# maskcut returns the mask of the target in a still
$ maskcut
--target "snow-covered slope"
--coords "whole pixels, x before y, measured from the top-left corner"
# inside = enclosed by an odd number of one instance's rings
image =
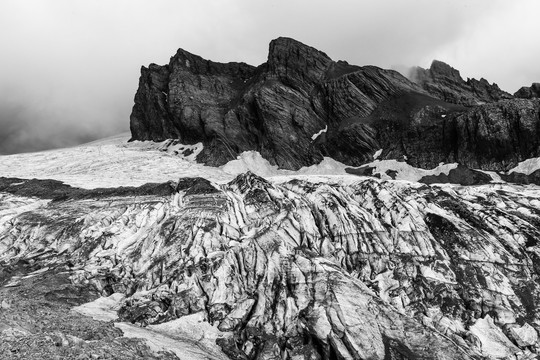
[[[255,151],[243,152],[238,158],[218,168],[203,165],[196,162],[195,158],[202,149],[202,144],[183,145],[174,140],[168,140],[160,143],[135,141],[129,143],[130,133],[124,133],[119,135],[75,147],[39,152],[0,156],[0,177],[6,177],[46,179],[53,179],[61,181],[72,186],[90,189],[102,187],[137,186],[150,182],[176,181],[179,177],[203,177],[216,183],[227,183],[239,174],[250,171],[258,175],[278,181],[285,181],[292,178],[297,178],[310,181],[321,180],[352,182],[358,180],[357,176],[349,174],[344,170],[349,166],[326,157],[320,164],[302,168],[298,171],[282,170],[271,164]],[[384,178],[391,179],[383,173],[389,169],[396,171],[395,180],[417,181],[427,175],[447,174],[457,164],[446,164],[431,170],[417,169],[405,163],[392,160],[383,160],[366,164],[375,168]]]
[[[150,182],[163,182],[183,176],[206,176],[214,179],[219,171],[196,164],[193,160],[194,153],[190,156],[177,155],[173,152],[169,152],[164,143],[140,142],[127,143],[131,135],[127,133],[121,135],[79,146],[34,153],[18,154],[0,157],[0,176],[59,180],[73,186],[87,188],[129,186],[135,186]],[[177,151],[182,149],[172,148]]]
[[[219,168],[205,166],[196,162],[195,157],[202,149],[202,144],[184,145],[168,140],[160,143],[135,141],[128,142],[130,135],[126,133],[117,136],[70,148],[52,150],[42,152],[0,156],[0,176],[9,177],[47,179],[60,180],[70,185],[89,189],[101,187],[137,186],[150,182],[164,182],[182,177],[203,177],[217,183],[223,183],[231,180],[237,175],[246,171],[252,171],[263,176],[272,176],[296,174],[340,175],[348,176],[343,169],[347,167],[328,158],[322,164],[302,169],[298,172],[277,169],[277,166],[272,166],[256,152],[245,152],[238,158]]]

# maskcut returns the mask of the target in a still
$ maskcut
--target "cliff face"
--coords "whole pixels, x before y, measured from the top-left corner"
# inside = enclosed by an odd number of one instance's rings
[[[540,102],[535,100],[511,99],[469,108],[448,105],[423,96],[407,94],[398,96],[380,104],[370,117],[370,126],[375,129],[375,138],[383,151],[382,158],[402,158],[412,165],[423,168],[432,168],[441,162],[449,163],[456,162],[464,164],[470,168],[503,171],[528,158],[540,156]],[[342,132],[351,132],[351,128],[366,127],[361,123],[348,125]]]
[[[371,66],[358,67],[340,60],[336,62],[320,51],[289,38],[279,38],[271,42],[267,62],[256,68],[240,63],[221,64],[208,61],[182,50],[178,51],[168,65],[143,68],[131,118],[132,139],[161,141],[167,138],[177,138],[186,143],[203,142],[204,148],[197,159],[209,165],[222,165],[244,151],[256,150],[272,163],[287,169],[294,169],[320,162],[324,155],[357,167],[370,160],[378,149],[383,149],[382,159],[404,159],[414,166],[432,167],[442,162],[459,162],[466,166],[489,170],[506,170],[527,158],[538,156],[539,101],[516,99],[484,79],[464,81],[457,70],[442,62],[434,61],[430,69],[415,68],[412,82],[396,72]],[[521,91],[519,97],[534,98],[534,85]]]
[[[267,62],[257,68],[242,64],[220,64],[207,61],[180,49],[168,65],[161,67],[154,65],[143,69],[131,118],[132,139],[160,141],[170,137],[191,143],[202,141],[206,147],[198,159],[210,165],[220,165],[236,157],[238,153],[248,150],[257,150],[272,163],[284,168],[293,169],[319,162],[324,152],[312,137],[327,126],[336,127],[345,119],[356,116],[368,116],[379,102],[401,91],[423,91],[418,87],[396,72],[372,67],[361,68],[342,62],[334,62],[324,53],[288,38],[279,38],[271,42]],[[357,154],[360,159],[368,158],[372,148],[367,148]]]
[[[147,68],[142,68],[139,86],[130,120],[132,139],[160,141],[171,138],[178,139],[189,144],[200,142],[214,145],[212,154],[223,156],[228,159],[232,156],[228,153],[238,151],[228,148],[227,144],[236,142],[240,138],[245,138],[247,147],[254,146],[251,137],[246,136],[244,129],[229,112],[230,104],[235,101],[246,87],[246,83],[255,73],[255,67],[240,63],[221,64],[205,60],[180,49],[167,66],[151,65]],[[216,164],[221,160],[216,159]]]
[[[540,100],[506,100],[474,108],[466,112],[449,118],[446,125],[456,138],[444,139],[454,141],[452,148],[454,161],[466,164],[470,167],[493,170],[506,170],[519,162],[531,157],[540,157]]]

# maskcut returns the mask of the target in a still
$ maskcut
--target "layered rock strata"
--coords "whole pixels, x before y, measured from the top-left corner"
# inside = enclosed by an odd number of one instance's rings
[[[130,123],[133,140],[150,140],[159,141],[169,138],[178,138],[187,143],[203,141],[205,148],[197,159],[211,165],[220,165],[235,158],[241,151],[256,150],[272,163],[288,169],[296,169],[319,162],[325,153],[314,137],[321,129],[337,127],[343,120],[369,115],[381,101],[402,91],[422,91],[422,89],[396,72],[375,67],[357,67],[342,61],[334,62],[324,53],[289,38],[279,38],[271,42],[267,62],[256,68],[248,65],[235,63],[221,64],[206,60],[182,50],[178,51],[167,66],[152,65],[148,68],[143,67]],[[363,148],[355,148],[359,159],[369,158],[374,144],[369,144]]]
[[[196,159],[210,165],[222,165],[244,151],[255,150],[272,163],[287,169],[295,169],[320,162],[325,155],[353,166],[358,166],[372,160],[375,152],[383,148],[381,159],[403,159],[415,166],[430,168],[442,162],[457,162],[470,168],[505,171],[525,159],[539,156],[538,137],[540,103],[536,100],[517,99],[484,79],[464,81],[457,70],[436,60],[428,70],[417,68],[413,71],[413,83],[395,71],[369,66],[355,66],[343,61],[334,61],[322,52],[289,38],[279,38],[271,42],[267,62],[257,67],[239,63],[222,64],[206,60],[180,49],[167,65],[143,67],[131,119],[132,140],[161,140],[174,137],[185,143],[203,142],[205,148]],[[534,85],[517,97],[533,99]]]

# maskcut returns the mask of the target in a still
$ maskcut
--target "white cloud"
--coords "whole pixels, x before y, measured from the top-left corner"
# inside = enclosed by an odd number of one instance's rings
[[[533,0],[520,0],[509,2],[504,2],[495,8],[491,16],[480,18],[469,24],[466,35],[456,39],[427,54],[425,58],[429,59],[437,58],[447,62],[461,71],[463,77],[483,77],[492,82],[496,82],[505,90],[513,93],[523,86],[540,81],[540,68],[536,65],[540,55],[540,43],[537,38],[540,33],[540,22],[537,21],[537,17],[540,12],[540,2]]]
[[[153,1],[131,0],[92,1],[84,0],[1,0],[0,5],[0,42],[3,46],[0,61],[0,97],[23,108],[16,121],[37,139],[53,123],[57,131],[49,137],[51,146],[65,142],[63,138],[79,131],[78,138],[102,136],[128,129],[129,115],[137,85],[140,67],[151,62],[165,64],[179,47],[216,61],[242,61],[256,65],[266,61],[268,41],[279,36],[293,37],[323,51],[336,60],[341,59],[357,65],[371,64],[389,68],[395,65],[415,65],[428,66],[433,58],[438,58],[461,70],[464,77],[484,77],[511,92],[540,79],[540,70],[536,65],[540,47],[534,36],[539,33],[539,24],[534,17],[540,10],[537,0],[504,1],[500,0],[454,1],[446,0],[380,0],[343,0],[336,2],[317,0],[229,0],[159,0]],[[0,122],[5,123],[8,112],[0,109]]]

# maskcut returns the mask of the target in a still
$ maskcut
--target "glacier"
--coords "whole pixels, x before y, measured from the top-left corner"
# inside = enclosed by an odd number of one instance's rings
[[[54,270],[66,273],[72,283],[97,289],[102,298],[74,310],[113,322],[128,336],[143,337],[154,351],[172,350],[178,358],[299,359],[426,359],[535,358],[538,348],[540,289],[540,186],[518,185],[495,181],[488,185],[462,186],[447,184],[418,184],[419,170],[401,163],[397,181],[345,174],[345,166],[331,159],[295,172],[275,168],[254,152],[248,152],[218,169],[195,163],[193,154],[200,150],[200,144],[190,147],[177,143],[126,142],[126,134],[87,145],[32,154],[2,156],[1,175],[13,178],[0,194],[0,264],[6,268],[20,262],[33,263],[32,272],[6,278],[1,287],[9,289]],[[51,195],[46,178],[65,182],[64,195]],[[150,182],[160,183],[160,193],[138,191],[137,187]],[[23,196],[16,190],[32,181],[35,196]],[[123,192],[101,189],[133,186]],[[391,168],[393,163],[374,162],[378,167]],[[434,171],[443,172],[453,167],[450,163]]]

